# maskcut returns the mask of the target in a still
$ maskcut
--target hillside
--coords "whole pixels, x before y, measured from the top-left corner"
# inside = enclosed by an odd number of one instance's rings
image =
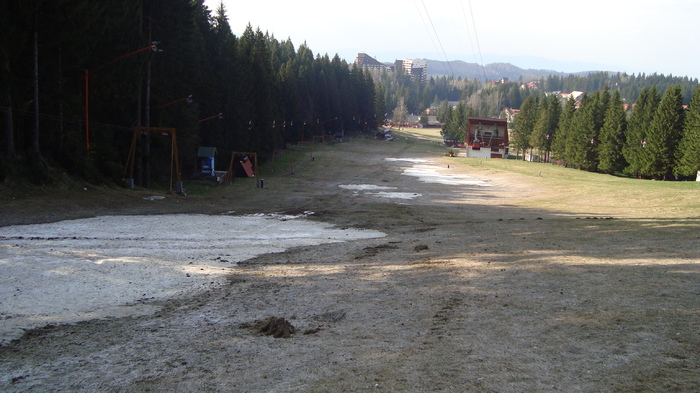
[[[524,69],[509,63],[495,63],[487,64],[482,68],[478,63],[471,63],[460,60],[450,61],[428,60],[428,76],[432,77],[455,74],[453,76],[469,79],[483,79],[485,74],[487,80],[499,79],[505,77],[511,80],[517,80],[521,78],[526,81],[552,75],[561,76],[571,75],[573,73],[568,73],[545,69]],[[582,71],[574,74],[584,76],[597,71]]]
[[[230,186],[208,187],[187,180],[185,197],[145,189],[109,190],[94,187],[27,198],[20,192],[0,200],[0,299],[0,328],[17,334],[0,344],[0,392],[462,392],[697,392],[700,363],[698,218],[700,214],[696,182],[655,182],[609,176],[552,165],[512,160],[447,157],[437,129],[396,130],[393,142],[353,135],[336,144],[314,144],[312,160],[309,146],[294,145],[285,159],[262,165],[266,187],[256,187],[255,179],[239,178]]]

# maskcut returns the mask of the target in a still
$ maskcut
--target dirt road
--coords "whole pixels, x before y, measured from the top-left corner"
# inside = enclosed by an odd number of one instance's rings
[[[100,190],[66,191],[63,197],[16,198],[4,200],[1,225],[36,223],[109,214],[231,214],[315,212],[307,219],[343,227],[382,231],[384,237],[293,248],[281,253],[265,254],[237,264],[223,286],[164,300],[142,301],[156,310],[146,315],[88,321],[29,330],[22,338],[0,347],[0,390],[10,392],[76,391],[143,392],[434,392],[560,392],[697,391],[700,381],[700,292],[697,220],[623,215],[602,209],[599,215],[524,208],[522,202],[545,191],[525,177],[513,174],[459,170],[426,142],[354,139],[316,151],[313,161],[299,154],[294,173],[267,174],[262,190],[244,181],[200,195],[146,201],[147,191]]]

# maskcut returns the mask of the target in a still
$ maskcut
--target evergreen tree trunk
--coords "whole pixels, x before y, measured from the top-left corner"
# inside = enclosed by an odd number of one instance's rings
[[[147,131],[143,138],[143,150],[144,154],[143,169],[143,186],[147,188],[150,187],[151,181],[150,153],[151,149],[151,144],[150,131]],[[151,91],[150,87],[151,77],[151,60],[149,60],[146,67],[145,92],[143,106],[143,127],[150,127],[150,99]],[[139,115],[141,115],[141,110],[139,110]]]
[[[146,69],[144,115],[144,127],[150,127],[150,111],[151,81],[151,69],[152,61],[150,58],[147,63]],[[144,187],[150,187],[151,181],[150,152],[151,148],[150,143],[151,145],[150,131],[147,131],[145,136],[144,151],[145,149]],[[148,42],[152,42],[152,28],[151,19],[149,16],[148,21]]]
[[[33,88],[34,110],[34,126],[32,136],[32,146],[31,150],[34,156],[33,159],[44,169],[48,168],[48,165],[41,155],[40,145],[39,140],[40,142],[39,105],[39,75],[38,40],[38,4],[35,8],[35,26],[33,40]]]
[[[63,61],[62,48],[59,48],[58,67],[58,89],[60,97],[61,97],[58,103],[58,117],[59,123],[58,146],[57,153],[60,158],[64,150],[63,145],[65,132],[64,127],[64,111],[63,88]]]
[[[34,110],[34,127],[32,137],[32,151],[38,155],[40,154],[39,137],[39,73],[38,50],[38,26],[35,26],[33,41],[33,88]],[[39,10],[35,10],[35,23],[36,21],[36,16]]]
[[[8,159],[12,159],[15,157],[14,142],[13,106],[12,101],[10,78],[10,62],[7,58],[3,63],[3,70],[8,77],[6,88],[4,90],[4,100],[2,100],[5,113],[5,134],[4,138],[5,142],[5,154]]]

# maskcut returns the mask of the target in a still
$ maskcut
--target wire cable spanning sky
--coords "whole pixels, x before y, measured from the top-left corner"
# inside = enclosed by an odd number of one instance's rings
[[[296,47],[305,42],[315,54],[337,55],[349,62],[353,62],[358,53],[365,53],[382,62],[416,58],[460,60],[481,65],[497,62],[506,62],[522,68],[536,68],[567,72],[602,70],[638,73],[700,77],[700,54],[695,43],[700,34],[696,19],[700,12],[700,0],[638,0],[634,2],[615,0],[589,0],[585,2],[565,2],[558,0],[502,0],[497,2],[482,0],[355,0],[351,2],[332,2],[325,0],[279,0],[257,1],[222,0],[234,34],[241,35],[248,24],[272,35],[279,40],[291,39]],[[205,0],[205,4],[214,12],[221,0]]]

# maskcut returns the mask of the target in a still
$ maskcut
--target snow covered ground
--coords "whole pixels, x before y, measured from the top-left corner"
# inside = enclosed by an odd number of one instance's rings
[[[69,323],[98,318],[154,313],[157,308],[144,301],[194,293],[221,285],[237,263],[265,253],[281,252],[289,248],[385,236],[379,231],[334,228],[330,225],[307,220],[299,216],[265,215],[254,216],[164,215],[142,216],[106,216],[44,224],[0,227],[0,341],[5,342],[20,337],[26,329],[40,327],[49,324]]]

